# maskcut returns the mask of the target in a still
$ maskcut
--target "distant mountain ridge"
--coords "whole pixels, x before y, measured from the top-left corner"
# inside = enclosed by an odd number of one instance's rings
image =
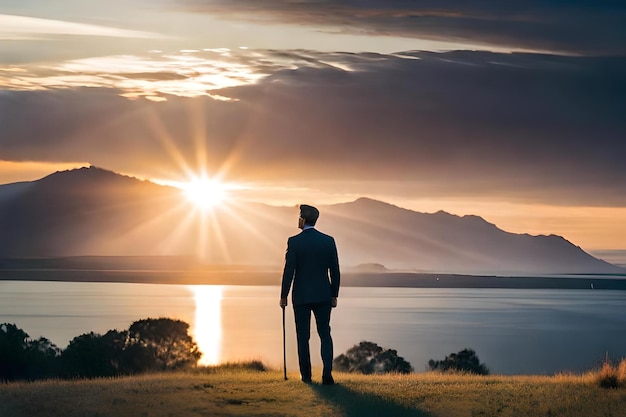
[[[326,208],[336,216],[330,220],[329,228],[339,240],[353,230],[368,230],[351,241],[352,249],[367,255],[366,259],[393,268],[403,268],[421,271],[436,271],[458,273],[501,273],[505,274],[528,273],[621,273],[623,269],[593,257],[560,236],[535,236],[505,232],[478,216],[470,215],[461,217],[441,211],[433,214],[419,213],[382,202],[366,198],[361,198],[352,203],[344,203]],[[334,223],[337,217],[344,218],[340,223]],[[385,246],[388,250],[383,253],[380,246]],[[368,219],[367,223],[358,219]]]
[[[207,215],[202,215],[185,202],[180,190],[124,176],[98,168],[92,167],[54,173],[37,181],[0,186],[0,258],[21,257],[90,256],[198,256],[205,264],[282,266],[287,237],[297,233],[297,209],[293,207],[277,207],[256,203],[235,204],[219,208]],[[378,265],[395,270],[473,274],[622,273],[626,270],[596,258],[559,236],[534,236],[505,232],[478,216],[455,216],[442,211],[432,214],[420,213],[368,198],[360,198],[355,201],[319,207],[321,212],[318,228],[336,237],[342,265]]]

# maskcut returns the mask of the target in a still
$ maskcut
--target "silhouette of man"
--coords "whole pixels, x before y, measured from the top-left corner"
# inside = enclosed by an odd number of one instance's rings
[[[282,283],[280,306],[287,307],[287,297],[293,282],[292,300],[295,320],[300,373],[303,382],[311,383],[311,365],[309,345],[311,320],[311,312],[315,317],[317,330],[321,344],[321,356],[323,364],[322,384],[327,385],[335,384],[332,376],[333,344],[331,336],[330,319],[332,308],[336,307],[340,283],[340,274],[337,250],[333,237],[320,232],[314,228],[319,216],[318,208],[307,205],[300,205],[300,214],[298,226],[303,231],[288,239]]]

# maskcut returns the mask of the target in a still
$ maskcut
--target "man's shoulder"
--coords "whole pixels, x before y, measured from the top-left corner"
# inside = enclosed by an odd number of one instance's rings
[[[298,234],[289,237],[288,241],[293,241],[309,239],[325,239],[334,240],[333,237],[318,230],[314,228],[310,228],[302,231]]]
[[[305,235],[301,232],[297,234],[289,237],[288,239],[288,243],[291,243],[296,242],[303,239],[303,235]]]
[[[309,236],[314,239],[318,241],[322,240],[330,244],[330,243],[334,243],[334,239],[332,236],[322,232],[316,229],[311,229],[311,233],[309,233]]]
[[[317,231],[321,237],[323,237],[325,239],[330,240],[334,240],[334,239],[331,235],[318,231]]]

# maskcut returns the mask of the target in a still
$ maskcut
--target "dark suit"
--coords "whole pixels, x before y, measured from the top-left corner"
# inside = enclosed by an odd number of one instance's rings
[[[332,369],[333,347],[330,329],[331,302],[333,297],[338,297],[340,282],[340,274],[336,244],[333,238],[312,228],[304,230],[299,234],[288,239],[282,282],[281,298],[286,299],[293,282],[292,300],[296,325],[296,329],[300,370],[302,378],[306,380],[311,378],[311,369],[309,345],[310,333],[311,311],[315,316],[318,334],[321,342],[321,353],[323,365],[323,376],[330,376]]]

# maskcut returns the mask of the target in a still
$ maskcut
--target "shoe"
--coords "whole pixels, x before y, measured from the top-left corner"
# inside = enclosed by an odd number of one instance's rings
[[[302,377],[301,379],[303,383],[310,384],[312,383],[312,381],[311,377]]]
[[[334,385],[335,383],[335,382],[332,376],[328,375],[330,376],[323,376],[322,379],[322,385]]]

